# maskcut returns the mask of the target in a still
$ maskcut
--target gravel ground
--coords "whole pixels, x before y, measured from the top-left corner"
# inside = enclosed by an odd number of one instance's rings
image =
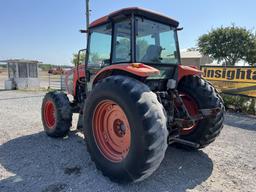
[[[208,191],[256,191],[256,185],[255,181],[256,175],[256,118],[252,117],[233,114],[226,114],[225,126],[221,134],[213,144],[203,150],[191,152],[177,149],[170,146],[166,153],[166,156],[159,169],[148,179],[140,183],[125,185],[120,185],[113,183],[103,176],[97,171],[88,154],[81,134],[75,131],[74,127],[69,136],[63,139],[53,139],[48,137],[44,134],[41,122],[40,111],[43,92],[1,91],[0,98],[0,192],[30,192],[63,192],[70,191],[74,192],[89,191],[159,191],[199,191],[203,192]]]

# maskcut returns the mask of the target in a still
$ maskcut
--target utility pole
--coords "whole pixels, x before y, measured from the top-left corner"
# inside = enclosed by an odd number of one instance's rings
[[[90,18],[88,17],[90,17],[90,13],[89,0],[85,0],[86,2],[85,1],[86,5],[86,30],[88,30],[90,22]]]

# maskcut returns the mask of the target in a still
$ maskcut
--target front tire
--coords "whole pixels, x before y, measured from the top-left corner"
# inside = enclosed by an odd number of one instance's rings
[[[144,84],[132,78],[124,76],[112,76],[104,79],[95,86],[87,99],[86,103],[84,125],[85,134],[88,152],[90,153],[92,159],[95,163],[97,168],[102,171],[103,175],[107,176],[113,181],[120,183],[134,182],[142,180],[151,175],[159,166],[164,157],[167,146],[167,140],[168,132],[166,126],[166,118],[164,114],[163,107],[158,101],[156,95]]]
[[[224,115],[224,106],[220,95],[213,86],[203,79],[197,76],[187,76],[181,80],[178,86],[178,90],[183,101],[187,109],[191,116],[197,115],[199,109],[208,109],[220,107],[221,110],[216,116],[208,117],[197,122],[191,127],[182,129],[180,138],[186,140],[199,144],[198,148],[202,148],[208,145],[213,142],[220,133],[223,127]],[[190,147],[182,145],[178,145],[186,148],[190,150]]]
[[[70,129],[72,121],[72,111],[69,100],[66,94],[62,92],[49,92],[44,97],[41,109],[42,122],[44,127],[44,129],[47,135],[51,137],[63,137],[67,135]]]

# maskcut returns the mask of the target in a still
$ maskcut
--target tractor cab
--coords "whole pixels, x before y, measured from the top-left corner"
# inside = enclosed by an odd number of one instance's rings
[[[149,76],[148,79],[164,79],[177,78],[177,66],[180,62],[180,58],[177,33],[178,22],[170,18],[164,16],[157,13],[138,8],[127,8],[115,12],[101,18],[91,23],[88,32],[89,33],[88,37],[86,65],[86,72],[88,84],[91,86],[93,79],[99,70],[116,64],[131,65],[135,63],[139,66],[140,64],[153,67],[159,71],[158,75]]]

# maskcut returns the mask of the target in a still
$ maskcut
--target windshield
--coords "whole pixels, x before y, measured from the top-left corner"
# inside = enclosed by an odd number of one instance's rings
[[[141,18],[142,17],[136,17],[136,62],[139,62],[153,64],[178,64],[179,61],[177,51],[177,38],[176,34],[175,29],[168,25],[163,24],[149,20]]]

